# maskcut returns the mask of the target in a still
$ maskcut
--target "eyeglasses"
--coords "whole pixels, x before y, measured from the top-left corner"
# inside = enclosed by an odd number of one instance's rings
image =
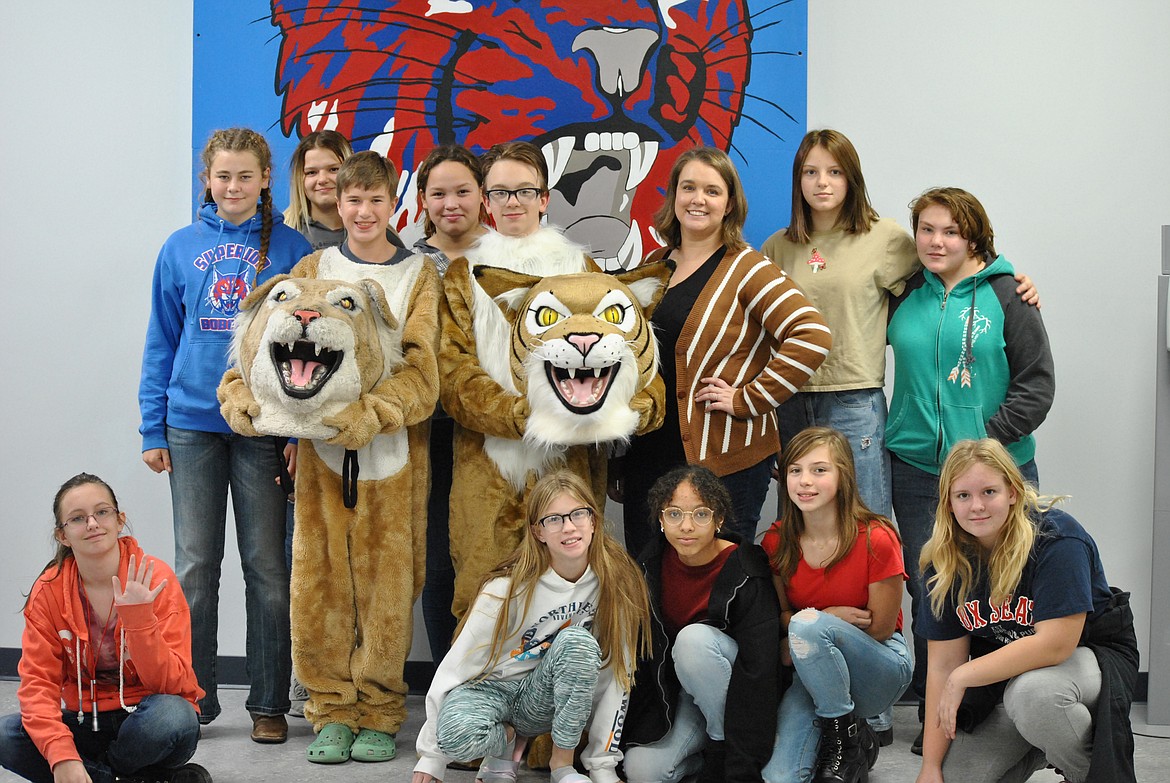
[[[676,507],[666,507],[660,513],[661,519],[666,525],[680,526],[685,518],[689,516],[695,525],[702,527],[710,526],[715,520],[715,513],[711,508],[701,507],[689,511]]]
[[[538,196],[542,194],[542,190],[537,188],[527,187],[513,190],[505,189],[492,189],[486,191],[487,198],[493,202],[500,205],[506,204],[513,196],[520,204],[529,204],[536,200]]]
[[[78,526],[83,526],[87,524],[91,516],[100,524],[105,523],[116,517],[119,512],[116,508],[107,506],[97,510],[91,514],[79,514],[68,518],[64,521],[67,525]]]
[[[571,511],[567,514],[550,514],[540,518],[537,522],[544,530],[554,533],[561,531],[566,520],[571,520],[575,525],[579,526],[588,521],[592,521],[594,514],[593,509],[586,507],[581,507]]]

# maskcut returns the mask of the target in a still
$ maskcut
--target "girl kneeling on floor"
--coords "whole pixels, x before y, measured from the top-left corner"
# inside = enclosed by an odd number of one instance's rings
[[[476,778],[487,783],[514,781],[526,738],[551,731],[554,746],[550,763],[552,783],[613,783],[621,756],[618,747],[626,701],[640,647],[649,645],[649,609],[645,585],[635,564],[604,528],[604,521],[586,484],[574,474],[560,470],[537,481],[527,499],[527,532],[517,550],[487,575],[448,652],[439,665],[426,700],[426,720],[415,745],[420,757],[412,783],[442,781],[448,760],[484,759]],[[590,777],[581,776],[573,767],[573,752],[587,728],[590,742],[581,757]]]
[[[994,439],[960,441],[953,447],[941,470],[938,508],[932,534],[922,552],[921,564],[930,603],[919,619],[929,647],[924,746],[919,782],[1005,783],[1026,780],[1049,762],[1060,770],[1068,783],[1135,781],[1129,712],[1138,674],[1138,653],[1128,594],[1109,587],[1095,541],[1075,519],[1040,498],[1003,445]]]
[[[733,499],[722,480],[707,468],[692,465],[676,468],[656,481],[647,497],[662,534],[651,541],[639,559],[651,589],[655,622],[652,660],[640,665],[626,724],[625,774],[631,783],[676,782],[698,772],[701,783],[757,782],[772,750],[781,684],[779,607],[765,553],[758,546],[725,529],[733,514]]]
[[[112,783],[121,780],[210,783],[211,777],[199,764],[188,764],[200,737],[196,701],[203,696],[192,667],[190,615],[179,581],[164,562],[146,556],[133,537],[121,535],[126,521],[111,488],[97,476],[82,473],[65,482],[54,497],[56,555],[35,581],[24,608],[25,618],[17,695],[21,712],[0,719],[0,765],[28,780],[49,783]]]
[[[902,629],[901,605],[905,575],[899,536],[888,520],[871,512],[860,499],[850,443],[839,431],[824,426],[802,430],[785,447],[782,462],[786,491],[782,499],[783,515],[766,534],[763,545],[770,554],[788,642],[783,659],[795,669],[793,683],[782,698],[774,752],[763,774],[768,783],[820,781],[827,783],[864,783],[876,758],[877,742],[863,716],[885,712],[909,684],[913,667]]]

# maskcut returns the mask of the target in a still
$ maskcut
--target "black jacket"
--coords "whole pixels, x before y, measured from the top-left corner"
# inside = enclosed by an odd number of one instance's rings
[[[1139,656],[1132,612],[1129,603],[1129,593],[1112,587],[1113,597],[1106,610],[1087,620],[1081,644],[1094,652],[1101,670],[1102,684],[1093,718],[1093,747],[1087,779],[1096,783],[1136,783],[1134,764],[1134,743],[1130,717],[1131,705],[1138,678]]]
[[[778,707],[784,684],[780,661],[780,610],[766,554],[757,544],[741,544],[735,534],[721,533],[721,537],[739,544],[726,561],[713,586],[704,623],[723,631],[739,645],[727,693],[724,725],[726,752],[724,775],[727,781],[760,781],[774,745]],[[661,561],[667,543],[661,534],[652,541],[640,558],[651,596],[653,643],[652,658],[639,662],[622,739],[624,746],[646,745],[662,739],[671,727],[677,706],[680,686],[675,672],[671,647],[662,614]]]

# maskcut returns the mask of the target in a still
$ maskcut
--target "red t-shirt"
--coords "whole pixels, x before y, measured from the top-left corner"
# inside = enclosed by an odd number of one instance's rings
[[[730,555],[737,547],[732,545],[719,552],[711,562],[698,566],[690,566],[683,564],[674,548],[667,546],[663,554],[661,570],[663,612],[668,634],[672,638],[686,625],[707,619],[711,590],[716,579]]]
[[[825,569],[811,567],[803,558],[799,559],[797,568],[787,585],[786,594],[793,611],[811,607],[820,610],[832,606],[849,606],[866,609],[869,600],[868,585],[897,575],[907,578],[903,563],[901,543],[893,532],[879,524],[872,522],[868,526],[869,532],[867,545],[866,525],[858,524],[858,535],[849,553],[826,573]],[[779,520],[769,528],[761,544],[771,559],[777,549],[782,538]],[[902,631],[902,614],[899,608],[896,626],[897,631]]]

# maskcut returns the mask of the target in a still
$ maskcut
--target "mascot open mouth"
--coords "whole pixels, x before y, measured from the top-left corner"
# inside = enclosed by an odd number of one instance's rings
[[[617,364],[602,368],[560,368],[549,362],[545,362],[546,375],[562,404],[571,412],[579,414],[593,413],[602,407],[614,379],[621,365]]]
[[[298,399],[309,399],[320,391],[335,371],[342,365],[344,352],[322,348],[316,343],[304,340],[299,340],[291,344],[273,344],[271,351],[274,364],[284,392],[290,397]]]

